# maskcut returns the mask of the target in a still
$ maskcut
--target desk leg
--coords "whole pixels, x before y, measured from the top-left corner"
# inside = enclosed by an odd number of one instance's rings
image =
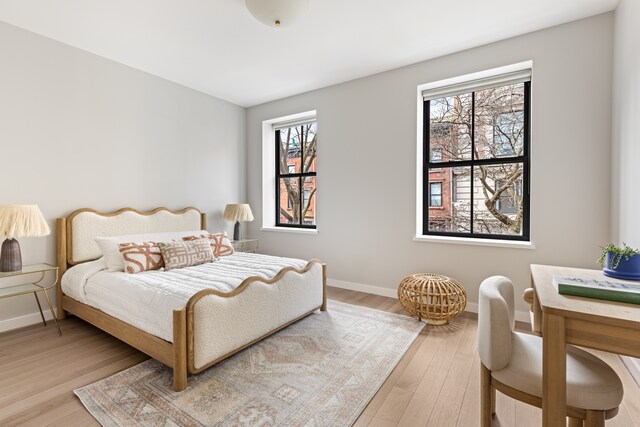
[[[542,401],[543,419],[543,427],[562,427],[566,426],[566,350],[565,321],[564,317],[543,313],[543,320],[542,324],[543,330],[542,336],[543,342],[543,397]]]
[[[539,301],[537,296],[537,292],[535,292],[535,284],[532,278],[531,283],[531,287],[534,288],[533,303],[533,321],[532,328],[534,332],[539,336],[542,332],[542,316],[543,318],[542,312]]]

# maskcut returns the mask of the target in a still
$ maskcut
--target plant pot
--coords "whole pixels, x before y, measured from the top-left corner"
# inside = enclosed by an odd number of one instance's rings
[[[620,279],[633,280],[640,280],[640,254],[633,255],[627,259],[623,256],[615,269],[610,268],[612,256],[610,251],[606,256],[606,266],[603,270],[603,273],[607,276]]]

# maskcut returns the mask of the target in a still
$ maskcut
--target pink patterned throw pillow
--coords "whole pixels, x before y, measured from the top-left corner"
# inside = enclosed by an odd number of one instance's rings
[[[157,243],[153,242],[137,243],[132,242],[128,243],[119,243],[119,251],[122,257],[124,265],[124,271],[131,274],[152,270],[157,270],[164,267],[164,262],[161,251]]]
[[[209,240],[213,253],[216,258],[219,257],[234,254],[234,249],[225,231],[220,233],[211,234],[209,233],[204,233],[200,235],[195,235],[191,236],[183,237],[183,240],[188,241],[205,238]]]

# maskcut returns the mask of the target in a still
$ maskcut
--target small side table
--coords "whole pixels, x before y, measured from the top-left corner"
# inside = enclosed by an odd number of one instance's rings
[[[62,335],[50,298],[47,291],[56,286],[59,278],[59,272],[58,267],[47,264],[36,264],[24,266],[22,270],[13,272],[0,272],[0,280],[8,278],[40,273],[40,277],[34,282],[16,285],[12,285],[5,287],[0,287],[0,299],[2,299],[26,294],[33,293],[39,309],[43,323],[46,327],[46,322],[37,293],[42,292],[45,296],[52,315],[56,324],[59,335]],[[51,271],[55,273],[55,278],[52,284],[46,286],[41,283],[45,277],[46,273]]]
[[[258,239],[243,239],[237,240],[231,242],[233,247],[236,252],[256,253],[258,248]]]

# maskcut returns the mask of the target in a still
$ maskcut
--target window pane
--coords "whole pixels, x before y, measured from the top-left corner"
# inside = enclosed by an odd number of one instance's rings
[[[305,177],[304,179],[303,206],[303,224],[310,225],[315,225],[316,223],[315,215],[316,195],[316,177]]]
[[[470,167],[454,167],[433,169],[429,171],[428,189],[431,190],[428,196],[431,203],[428,210],[428,230],[435,232],[449,232],[470,233]],[[440,201],[440,206],[432,203]],[[439,189],[441,194],[436,194]]]
[[[283,174],[300,172],[301,162],[301,139],[303,134],[302,129],[299,125],[298,127],[293,127],[281,129],[279,132],[280,138],[279,155],[280,153],[280,173]]]
[[[474,233],[510,235],[522,235],[523,197],[523,163],[515,163],[486,166],[475,166],[474,171]]]
[[[299,216],[300,217],[299,203],[300,199],[299,184],[299,178],[280,178],[280,224],[300,224]]]
[[[509,85],[476,92],[475,107],[475,150],[478,159],[489,158],[520,156],[524,154],[524,83]]]
[[[429,194],[429,205],[433,207],[442,207],[442,182],[437,182],[435,183],[430,183]]]
[[[467,160],[471,159],[472,95],[468,93],[454,96],[434,99],[429,102],[429,112],[430,122],[429,135],[430,159],[434,162],[440,161]]]
[[[303,153],[304,157],[303,172],[316,172],[316,164],[317,142],[317,126],[315,122],[302,126],[302,139],[304,148]]]

